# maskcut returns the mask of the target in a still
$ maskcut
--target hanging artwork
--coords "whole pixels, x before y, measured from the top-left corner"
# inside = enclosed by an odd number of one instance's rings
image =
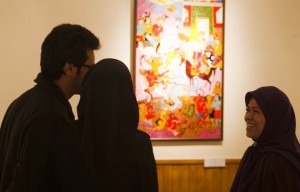
[[[139,129],[149,134],[152,140],[222,140],[223,82],[223,27],[223,0],[135,0],[135,48],[134,79],[135,91],[139,106],[140,117],[139,118]]]

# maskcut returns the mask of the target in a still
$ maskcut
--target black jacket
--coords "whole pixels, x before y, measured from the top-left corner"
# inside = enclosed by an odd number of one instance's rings
[[[79,191],[87,192],[91,181],[89,172],[79,148],[76,137],[76,133],[73,127],[74,117],[71,107],[67,99],[62,92],[54,83],[39,74],[35,81],[38,84],[24,93],[10,105],[4,117],[0,131],[0,192],[12,191],[33,192],[42,191],[40,192]]]

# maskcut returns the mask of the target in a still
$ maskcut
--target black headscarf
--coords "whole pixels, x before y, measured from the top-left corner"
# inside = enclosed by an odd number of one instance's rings
[[[105,59],[98,62],[89,72],[85,77],[83,84],[80,102],[77,109],[79,120],[82,124],[82,146],[92,167],[94,167],[96,172],[100,172],[112,166],[116,160],[117,150],[118,146],[122,145],[122,141],[129,136],[137,131],[137,129],[139,118],[138,106],[134,92],[130,73],[126,65],[115,59]]]
[[[259,171],[259,168],[267,154],[272,153],[276,153],[281,155],[296,169],[300,172],[300,147],[295,133],[296,125],[295,114],[292,106],[287,96],[279,89],[273,86],[269,86],[265,87],[262,87],[250,92],[246,93],[245,98],[246,107],[252,97],[256,100],[265,117],[266,121],[265,126],[260,136],[254,142],[254,144],[247,149],[241,161],[239,168],[232,186],[231,191],[246,191],[252,183],[256,175]]]

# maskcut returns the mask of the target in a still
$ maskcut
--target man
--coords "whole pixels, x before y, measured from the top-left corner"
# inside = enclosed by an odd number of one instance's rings
[[[99,39],[87,29],[79,25],[67,24],[62,24],[55,27],[46,38],[43,43],[41,49],[41,72],[35,80],[36,85],[24,93],[14,101],[8,108],[3,120],[0,131],[0,192],[15,191],[29,192],[43,191],[41,192],[78,191],[89,191],[90,182],[92,181],[89,170],[80,151],[76,137],[76,133],[73,127],[74,116],[70,104],[68,100],[75,94],[79,93],[82,79],[95,62],[94,51],[100,48]]]

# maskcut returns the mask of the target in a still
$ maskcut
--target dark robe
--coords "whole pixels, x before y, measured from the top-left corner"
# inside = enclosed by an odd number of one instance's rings
[[[0,131],[0,192],[12,191],[17,192],[42,192],[79,191],[84,192],[88,191],[91,184],[91,174],[85,161],[82,153],[79,149],[79,146],[74,129],[74,117],[69,102],[60,89],[51,81],[39,74],[35,81],[38,84],[23,94],[10,105],[3,120]]]
[[[287,96],[282,91],[275,87],[271,86],[267,87],[262,87],[246,94],[245,98],[246,106],[252,97],[256,100],[265,117],[266,121],[264,129],[258,139],[254,140],[254,144],[247,149],[242,159],[230,191],[233,192],[300,192],[300,147],[295,133],[296,125],[295,114],[292,106]]]
[[[78,125],[82,131],[82,145],[89,163],[94,171],[95,177],[95,190],[101,192],[158,192],[158,186],[156,166],[150,138],[146,133],[138,130],[139,113],[137,101],[134,92],[130,73],[126,65],[119,61],[114,59],[105,59],[98,62],[90,72],[86,76],[83,85],[80,101],[78,107]]]

